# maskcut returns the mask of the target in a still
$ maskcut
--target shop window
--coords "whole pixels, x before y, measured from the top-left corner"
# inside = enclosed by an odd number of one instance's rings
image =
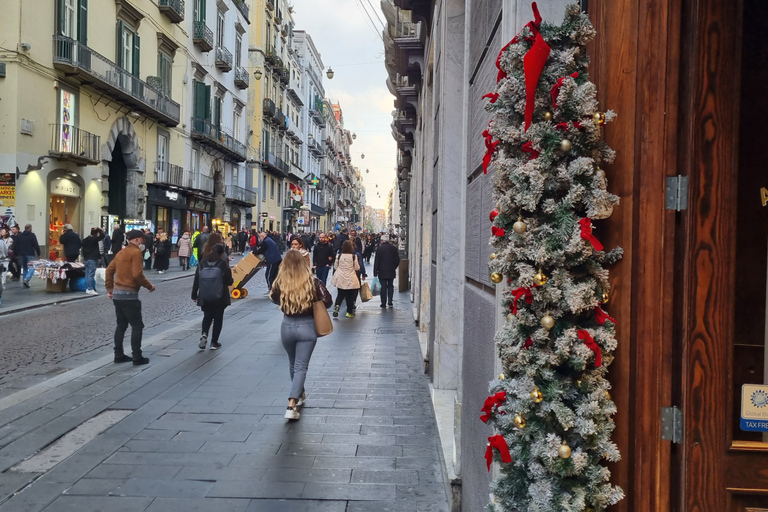
[[[170,209],[166,207],[161,206],[157,206],[156,221],[156,228],[163,228],[166,233],[170,233]]]
[[[58,140],[54,141],[56,145],[56,151],[64,153],[69,153],[74,152],[77,148],[73,147],[73,128],[77,126],[76,121],[76,117],[77,97],[75,93],[63,87],[59,89],[59,110],[58,115],[59,125],[59,133]]]

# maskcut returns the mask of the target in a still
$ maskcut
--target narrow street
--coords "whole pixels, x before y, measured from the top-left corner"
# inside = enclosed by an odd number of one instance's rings
[[[281,314],[260,292],[264,281],[256,276],[252,295],[227,309],[221,351],[197,350],[200,314],[188,298],[190,279],[163,282],[155,294],[142,294],[146,321],[145,346],[152,363],[145,367],[112,364],[109,343],[113,321],[110,299],[102,297],[0,317],[3,322],[29,326],[27,347],[10,351],[15,343],[3,337],[3,350],[16,360],[11,364],[4,358],[6,392],[0,401],[0,511],[46,512],[108,510],[155,511],[433,511],[449,511],[440,459],[440,445],[419,345],[407,294],[396,294],[394,309],[380,310],[377,298],[359,306],[356,318],[334,320],[335,333],[319,340],[308,371],[308,399],[299,422],[290,422],[283,417],[289,382],[286,357],[280,341]],[[90,420],[101,426],[94,435],[78,434],[68,445],[72,454],[50,465],[49,445]],[[60,331],[84,333],[61,341]],[[108,414],[118,414],[118,420],[107,423]],[[29,356],[28,352],[47,352],[47,356]],[[10,365],[19,366],[19,372],[8,372]]]

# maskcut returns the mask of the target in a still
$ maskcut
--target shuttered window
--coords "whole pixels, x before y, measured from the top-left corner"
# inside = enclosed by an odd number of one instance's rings
[[[210,120],[211,113],[210,106],[210,95],[211,87],[202,82],[194,81],[194,117],[201,119]]]
[[[56,20],[56,33],[76,40],[87,45],[87,20],[88,0],[56,0],[56,7],[57,13]]]
[[[117,47],[118,45],[117,60],[118,66],[135,76],[139,77],[140,63],[140,38],[136,32],[122,20],[117,20]]]
[[[161,85],[161,91],[165,94],[170,96],[172,85],[172,71],[173,63],[172,58],[163,52],[158,52],[158,76],[160,77]]]

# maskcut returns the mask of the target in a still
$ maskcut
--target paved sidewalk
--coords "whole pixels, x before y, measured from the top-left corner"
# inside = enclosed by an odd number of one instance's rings
[[[148,333],[150,365],[138,368],[101,361],[0,401],[0,512],[119,511],[236,511],[240,512],[321,511],[449,511],[440,459],[437,430],[407,292],[395,297],[395,309],[380,310],[378,297],[358,307],[357,318],[334,320],[335,333],[319,341],[311,362],[307,383],[308,400],[297,423],[283,419],[289,382],[286,356],[279,339],[281,315],[265,297],[248,297],[227,310],[221,351],[198,351],[199,315],[190,315],[168,323],[161,331]],[[122,411],[126,416],[51,469],[34,473],[15,471],[15,466],[77,426],[105,411]]]

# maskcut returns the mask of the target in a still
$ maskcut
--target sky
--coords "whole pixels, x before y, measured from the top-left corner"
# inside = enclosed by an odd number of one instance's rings
[[[387,195],[395,180],[396,154],[396,144],[391,134],[392,112],[394,108],[394,98],[386,87],[387,73],[384,66],[384,52],[379,19],[386,24],[378,0],[293,0],[293,17],[296,30],[304,30],[311,36],[326,69],[330,66],[334,72],[334,78],[330,80],[323,74],[326,97],[340,103],[346,129],[358,135],[351,147],[352,164],[361,170],[366,190],[366,203],[375,208],[385,208]],[[366,7],[372,20],[368,19],[363,12],[362,5]],[[376,33],[372,27],[372,22],[376,27]]]

